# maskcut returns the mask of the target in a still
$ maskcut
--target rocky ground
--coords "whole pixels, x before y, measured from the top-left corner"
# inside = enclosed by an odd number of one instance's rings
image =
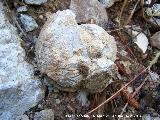
[[[160,120],[160,80],[159,76],[160,72],[160,50],[160,11],[160,4],[158,0],[145,1],[141,0],[130,1],[126,0],[49,0],[0,0],[0,91],[0,120],[81,120],[85,119],[98,120],[123,120],[127,119],[132,120]]]

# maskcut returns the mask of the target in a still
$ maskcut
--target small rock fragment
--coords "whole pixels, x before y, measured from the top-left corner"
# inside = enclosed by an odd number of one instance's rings
[[[145,110],[147,114],[145,114],[142,116],[142,120],[160,120],[160,115],[152,108],[149,107]]]
[[[60,104],[61,103],[60,99],[56,99],[55,102],[56,100],[56,104]]]
[[[160,77],[157,73],[153,72],[150,71],[149,74],[149,80],[152,81],[157,81],[157,83]]]
[[[39,15],[39,18],[42,19],[45,17],[43,15]]]
[[[54,113],[52,109],[46,109],[39,112],[36,112],[34,116],[34,120],[54,120]]]
[[[17,8],[17,12],[20,12],[18,13],[22,12],[26,12],[28,10],[27,7],[28,6],[21,6]]]
[[[136,31],[132,31],[134,37],[135,36],[136,36],[134,44],[135,42],[137,45],[142,51],[144,54],[146,52],[148,45],[149,44],[148,39],[144,33],[140,33]]]
[[[34,19],[30,16],[25,14],[21,14],[20,17],[20,19],[22,23],[23,24],[26,31],[27,32],[31,31],[39,27],[38,26],[38,25]]]
[[[48,1],[46,0],[26,0],[24,1],[28,4],[40,5]]]
[[[104,7],[108,8],[112,6],[115,2],[120,1],[118,0],[99,0],[102,5],[103,3]]]
[[[49,83],[47,79],[48,78],[44,78],[44,84],[47,88],[49,91],[49,93],[53,91],[54,90],[54,86],[50,84]]]
[[[124,66],[126,74],[131,74],[131,72],[130,68],[131,64],[130,61],[120,61],[120,63]]]
[[[127,90],[129,94],[133,93],[133,88],[131,87],[127,87]]]
[[[76,91],[80,89],[84,89],[92,93],[101,91],[105,89],[110,83],[112,79],[111,78],[116,71],[117,70],[114,62],[116,58],[117,47],[114,38],[110,35],[102,28],[94,24],[87,24],[77,25],[75,18],[75,14],[70,10],[65,10],[63,11],[59,11],[51,16],[43,27],[40,33],[39,38],[36,43],[36,58],[38,67],[41,73],[47,74],[50,78],[52,78],[49,82],[56,85],[59,89],[67,91],[72,92]]]
[[[157,5],[155,1],[155,3],[153,2],[154,3],[151,7],[147,7],[145,11],[146,11],[147,16],[151,18],[148,20],[151,24],[152,25],[154,26],[152,27],[157,27],[157,29],[160,25],[160,4],[158,3]],[[146,3],[146,4],[150,6],[151,3],[152,5],[152,0],[147,0]]]
[[[77,97],[76,97],[81,105],[82,106],[87,106],[85,107],[89,106],[90,103],[89,102],[88,97],[87,99],[88,93],[84,91],[81,91],[79,92],[78,93]]]
[[[43,109],[43,105],[41,104],[40,104],[37,106],[39,107],[37,108],[42,110]]]
[[[157,48],[160,49],[160,31],[157,32],[152,36],[150,40],[152,41],[150,41],[152,46]]]
[[[107,22],[108,22],[108,18],[105,8],[100,3],[98,0],[71,0],[70,7],[70,8],[76,15],[76,19],[77,23],[91,23],[91,22],[96,24],[104,28],[105,30],[106,26]]]
[[[148,43],[148,38],[146,36],[143,32],[140,31],[142,31],[140,27],[138,26],[133,26],[132,30],[131,28],[130,30],[129,26],[126,26],[127,29],[128,27],[128,32],[131,36],[132,34],[132,37],[134,41],[135,44],[140,48],[143,53],[145,53],[148,47],[149,41]]]
[[[146,12],[148,16],[153,16],[151,17],[156,16],[160,16],[160,4],[155,4],[151,7],[147,7],[147,8]]]

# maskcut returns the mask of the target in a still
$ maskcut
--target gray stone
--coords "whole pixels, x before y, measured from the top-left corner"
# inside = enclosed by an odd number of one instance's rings
[[[55,102],[56,100],[56,104],[60,104],[61,103],[60,99],[56,99]]]
[[[39,112],[36,112],[34,118],[34,120],[54,120],[54,113],[52,109],[46,109]]]
[[[20,19],[23,25],[25,30],[26,30],[26,32],[32,31],[37,28],[38,28],[38,24],[36,22],[31,16],[24,14],[20,14]]]
[[[27,10],[27,6],[21,6],[17,8],[17,12],[27,12],[28,8]]]
[[[54,90],[54,86],[48,82],[47,78],[44,78],[44,82],[43,82],[45,86],[46,86],[49,91],[49,93],[53,91]]]
[[[160,120],[160,117],[155,117],[150,115],[150,114],[146,114],[142,116],[142,120]]]
[[[119,1],[121,0],[99,0],[102,5],[107,8],[111,7],[115,2]]]
[[[26,0],[24,1],[28,4],[40,5],[48,1],[46,0]]]
[[[0,119],[3,120],[19,120],[25,111],[29,110],[30,108],[35,106],[44,96],[44,90],[39,87],[41,87],[41,83],[38,79],[33,76],[33,70],[34,70],[33,66],[26,62],[25,59],[25,52],[21,45],[20,41],[22,41],[18,36],[17,31],[16,33],[16,28],[11,25],[5,15],[4,9],[1,2],[0,3],[0,54]]]
[[[105,9],[101,3],[97,0],[71,0],[70,7],[70,8],[76,15],[76,21],[79,23],[89,23],[87,22],[92,21],[93,23],[98,25],[104,28],[106,28],[106,25],[108,21],[108,17]]]
[[[160,120],[160,115],[152,108],[148,107],[145,109],[145,113],[147,113],[142,116],[142,120]]]
[[[116,67],[114,63],[116,56],[117,48],[116,43],[113,37],[107,33],[104,29],[94,24],[87,24],[77,25],[75,18],[75,14],[70,10],[65,10],[63,11],[59,11],[55,14],[51,15],[48,20],[43,27],[39,35],[39,39],[36,43],[36,58],[38,67],[41,73],[47,74],[50,78],[52,78],[49,82],[56,85],[59,89],[67,91],[73,92],[79,89],[85,89],[92,93],[101,91],[106,88],[111,81],[111,77],[116,71]]]
[[[87,97],[88,96],[88,92],[83,91],[79,91],[76,97],[77,99],[81,105],[82,106],[87,106],[85,107],[89,106],[90,103]]]
[[[150,40],[152,41],[150,41],[152,46],[157,48],[160,49],[160,31],[157,32],[152,36]]]

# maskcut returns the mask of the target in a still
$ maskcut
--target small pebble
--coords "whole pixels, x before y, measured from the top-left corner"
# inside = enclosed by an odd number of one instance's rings
[[[40,103],[38,106],[39,109],[43,109],[43,107]]]
[[[47,79],[45,77],[44,82],[44,84],[48,87],[49,93],[53,91],[54,90],[54,86],[50,84],[49,83]],[[37,40],[37,38],[35,36],[34,39],[35,37],[34,42],[38,41]]]
[[[35,112],[34,119],[35,120],[54,120],[54,111],[51,109],[46,109],[44,110],[43,110],[39,112]]]
[[[17,12],[20,12],[18,13],[22,12],[26,12],[28,10],[27,7],[28,6],[21,6],[17,8]]]
[[[89,106],[89,101],[87,97],[88,95],[88,93],[83,91],[79,91],[81,92],[78,92],[77,97],[76,97],[79,102],[82,106]]]
[[[38,24],[36,22],[31,16],[25,14],[21,14],[20,17],[20,19],[24,27],[24,28],[26,31],[27,32],[31,31],[37,28],[38,28]]]
[[[56,104],[60,104],[62,102],[58,99],[56,99]]]
[[[127,92],[128,90],[129,94],[133,93],[133,88],[131,87],[127,87]]]
[[[26,0],[24,1],[28,4],[40,5],[48,1],[46,0]]]
[[[43,15],[39,15],[39,18],[42,19],[44,18]]]

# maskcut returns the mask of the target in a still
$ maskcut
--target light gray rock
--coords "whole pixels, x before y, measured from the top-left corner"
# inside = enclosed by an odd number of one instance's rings
[[[39,112],[36,112],[34,118],[34,120],[54,120],[54,113],[52,109],[46,109]]]
[[[28,4],[40,5],[48,1],[46,0],[26,0],[24,1]]]
[[[152,41],[150,41],[152,46],[157,48],[160,49],[160,31],[157,32],[152,36],[150,40]]]
[[[28,6],[21,6],[17,8],[17,12],[26,12],[28,10],[27,7]]]
[[[61,103],[60,99],[56,99],[55,102],[56,100],[56,104],[60,104]]]
[[[18,36],[17,31],[16,33],[16,28],[11,25],[5,15],[4,9],[1,2],[0,3],[0,54],[0,119],[3,120],[19,120],[25,111],[29,110],[30,108],[35,106],[44,96],[44,90],[40,88],[41,84],[39,80],[33,76],[33,66],[26,62],[25,59],[25,52],[20,43],[21,39]]]
[[[99,0],[102,5],[107,8],[111,7],[115,2],[119,1],[121,0]]]
[[[89,95],[88,92],[83,91],[79,91],[76,97],[79,102],[81,105],[81,106],[85,106],[85,107],[89,106],[90,103],[87,97]]]
[[[142,120],[160,120],[160,117],[155,117],[150,115],[150,114],[146,114],[142,116]]]
[[[38,24],[36,22],[31,16],[24,14],[20,14],[20,19],[24,27],[24,28],[27,32],[32,31],[37,28],[38,28]]]
[[[39,39],[36,43],[36,58],[38,67],[41,72],[48,75],[51,79],[49,82],[56,85],[62,90],[68,91],[72,92],[82,88],[87,90],[92,93],[101,91],[106,88],[111,81],[111,77],[116,71],[116,67],[114,63],[116,58],[116,54],[117,50],[116,43],[113,37],[107,33],[104,29],[94,24],[87,24],[77,25],[75,18],[75,14],[70,10],[66,10],[62,11],[59,11],[55,14],[51,15],[48,20],[43,27],[39,35]]]
[[[76,15],[76,19],[77,23],[87,23],[91,21],[95,24],[96,24],[104,28],[106,28],[107,23],[108,21],[108,17],[105,9],[101,3],[97,0],[71,0],[70,7],[70,8]]]
[[[142,118],[142,120],[160,120],[160,115],[152,108],[148,107],[145,109],[145,113],[147,113],[141,116]]]

